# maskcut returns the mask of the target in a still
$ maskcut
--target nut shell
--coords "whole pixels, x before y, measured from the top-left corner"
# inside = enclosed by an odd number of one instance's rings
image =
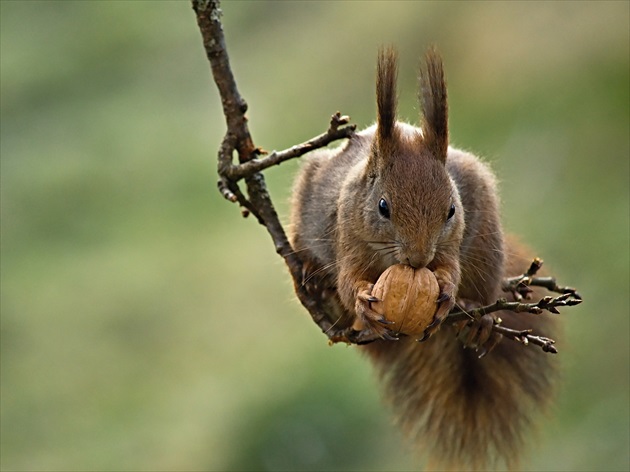
[[[372,309],[383,315],[388,320],[395,323],[389,328],[395,332],[410,335],[422,335],[427,326],[432,322],[437,308],[437,299],[439,295],[439,287],[433,272],[426,268],[415,269],[407,265],[396,264],[390,267],[383,272],[372,289],[372,295],[380,300],[371,304]]]

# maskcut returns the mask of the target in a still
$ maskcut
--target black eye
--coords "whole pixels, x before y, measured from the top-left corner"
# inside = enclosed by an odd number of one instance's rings
[[[390,218],[390,212],[389,207],[387,201],[383,198],[381,198],[378,203],[378,205],[379,213],[384,217],[388,219]]]
[[[451,204],[447,218],[447,220],[449,220],[454,216],[455,212],[455,205],[453,204]]]

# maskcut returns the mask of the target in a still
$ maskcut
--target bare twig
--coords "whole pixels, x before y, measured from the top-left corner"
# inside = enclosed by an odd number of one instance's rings
[[[555,342],[553,339],[535,335],[532,334],[532,330],[516,330],[508,328],[498,324],[493,325],[493,331],[513,340],[521,343],[525,345],[534,344],[539,346],[546,352],[552,353],[554,354],[558,352],[556,347],[554,346]]]
[[[532,278],[543,265],[543,261],[539,258],[535,258],[528,269],[524,274],[514,277],[504,278],[502,285],[502,290],[505,292],[510,292],[516,300],[520,300],[524,297],[527,298],[532,291],[529,287]]]
[[[451,323],[468,320],[477,321],[483,316],[495,312],[505,310],[517,313],[541,314],[546,311],[556,314],[560,314],[558,307],[573,306],[580,304],[582,300],[575,290],[565,287],[558,287],[553,277],[534,277],[538,270],[542,267],[543,261],[536,257],[525,274],[518,276],[503,279],[503,290],[512,293],[516,301],[509,301],[503,298],[490,305],[463,311],[465,310],[454,311],[449,314],[446,322]],[[542,347],[545,352],[557,353],[557,349],[553,345],[555,341],[545,337],[533,335],[531,330],[513,330],[501,325],[501,319],[496,319],[492,330],[513,340],[526,344],[531,343]],[[554,292],[563,294],[557,297],[545,296],[535,303],[521,303],[523,298],[529,298],[531,292],[530,285],[540,286]]]
[[[528,298],[531,291],[530,286],[537,286],[545,288],[552,292],[563,294],[570,294],[577,299],[582,299],[581,295],[574,288],[568,287],[558,286],[554,277],[534,277],[543,264],[542,258],[535,258],[528,269],[524,274],[514,277],[505,278],[502,285],[503,291],[512,293],[516,300],[520,300],[523,298]]]
[[[326,146],[330,143],[337,140],[350,137],[356,129],[356,125],[340,126],[349,123],[349,116],[343,116],[338,112],[332,116],[329,128],[326,132],[303,143],[294,146],[284,151],[273,152],[268,156],[262,159],[253,160],[236,166],[232,166],[224,172],[231,180],[235,181],[286,161],[293,158],[299,157],[315,149],[321,148]]]
[[[500,299],[490,305],[466,311],[459,311],[451,312],[445,322],[451,323],[468,320],[472,321],[476,321],[480,320],[482,316],[495,312],[504,310],[519,313],[542,314],[545,310],[555,314],[559,314],[558,307],[573,306],[581,303],[582,299],[572,298],[574,293],[566,293],[555,298],[548,296],[544,297],[536,303],[522,303],[518,301],[509,302],[505,299]],[[551,353],[558,353],[557,349],[552,345],[556,342],[549,338],[544,337],[532,334],[532,330],[514,330],[501,325],[501,319],[496,319],[492,328],[495,333],[502,334],[508,338],[522,343],[526,345],[529,343],[542,347],[543,351]]]
[[[582,299],[570,298],[574,294],[570,293],[566,293],[562,295],[554,298],[549,296],[544,297],[536,303],[524,303],[517,301],[510,302],[503,297],[490,305],[481,307],[466,311],[459,311],[451,312],[448,317],[449,322],[454,322],[472,319],[476,320],[487,314],[503,310],[511,311],[517,313],[523,313],[542,314],[545,310],[555,314],[559,314],[558,307],[569,306],[573,306],[582,302]]]
[[[576,299],[581,300],[582,298],[575,288],[564,286],[558,286],[554,277],[535,277],[531,279],[531,280],[529,285],[542,287],[552,292],[563,294],[568,294],[572,295]]]

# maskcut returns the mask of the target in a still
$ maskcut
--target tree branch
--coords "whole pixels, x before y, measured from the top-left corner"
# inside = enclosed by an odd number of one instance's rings
[[[545,288],[549,291],[562,294],[570,294],[575,298],[581,300],[581,296],[574,288],[558,286],[554,277],[535,277],[535,275],[542,266],[544,262],[539,258],[535,258],[526,272],[521,275],[504,279],[502,286],[503,291],[512,293],[516,300],[521,300],[524,296],[526,299],[531,291],[530,286],[537,286]]]
[[[337,113],[333,117],[327,132],[302,144],[259,160],[254,160],[263,152],[255,146],[248,128],[246,114],[247,104],[239,92],[230,65],[220,18],[222,14],[218,0],[192,0],[192,5],[202,37],[204,48],[212,70],[213,77],[219,91],[227,127],[218,155],[219,192],[229,201],[237,202],[247,211],[243,214],[252,213],[267,230],[273,241],[277,253],[283,257],[293,279],[297,296],[323,331],[327,333],[334,333],[334,323],[330,321],[326,315],[321,298],[308,293],[302,282],[302,263],[290,245],[271,200],[261,170],[291,158],[300,156],[314,149],[325,146],[335,140],[349,137],[354,131],[354,126],[339,127],[348,122],[348,118]],[[241,191],[237,182],[245,178],[247,197]],[[233,164],[233,153],[237,151],[239,164]]]
[[[503,298],[490,305],[481,307],[466,311],[454,311],[448,314],[449,322],[455,322],[470,319],[478,319],[487,314],[504,310],[520,313],[542,314],[545,310],[555,314],[559,314],[558,307],[573,306],[581,303],[582,299],[570,298],[573,294],[567,293],[554,298],[549,296],[544,297],[536,303],[524,303],[516,301],[510,302]]]
[[[349,122],[349,116],[343,116],[338,112],[332,116],[329,128],[326,132],[303,143],[294,146],[284,151],[275,151],[265,158],[250,161],[237,166],[232,166],[224,172],[231,180],[235,181],[244,178],[268,168],[279,164],[293,158],[299,157],[315,149],[321,148],[326,146],[330,143],[337,140],[350,137],[356,129],[356,125],[351,125],[344,127],[339,127]]]
[[[552,339],[540,336],[533,335],[531,329],[523,330],[515,330],[496,324],[493,327],[493,331],[515,341],[522,343],[523,345],[534,344],[540,346],[544,352],[547,352],[555,354],[558,352],[556,347],[554,345],[555,341]]]
[[[558,286],[553,277],[534,277],[543,264],[543,260],[535,258],[528,269],[524,274],[514,277],[505,278],[502,285],[504,291],[512,293],[516,301],[511,302],[503,298],[490,305],[468,310],[453,311],[448,315],[447,322],[452,323],[468,320],[473,321],[479,321],[482,316],[495,312],[505,310],[520,313],[541,314],[545,311],[555,314],[560,314],[558,307],[573,306],[580,304],[582,300],[578,293],[572,288]],[[530,343],[540,346],[545,352],[558,353],[554,345],[555,341],[549,338],[533,335],[531,330],[513,330],[501,325],[502,320],[498,317],[491,328],[495,332],[526,345]],[[529,298],[532,285],[543,287],[550,291],[563,294],[557,297],[545,296],[535,303],[521,303],[522,298]]]

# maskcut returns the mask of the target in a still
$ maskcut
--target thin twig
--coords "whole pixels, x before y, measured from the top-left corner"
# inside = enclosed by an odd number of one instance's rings
[[[529,287],[531,280],[542,266],[544,262],[539,258],[535,258],[528,269],[525,273],[515,277],[511,277],[503,279],[502,287],[502,291],[511,293],[517,301],[521,300],[523,298],[528,298],[532,291]]]
[[[349,123],[349,117],[343,116],[338,112],[332,116],[330,126],[326,132],[307,141],[282,151],[275,151],[263,159],[257,159],[238,165],[231,166],[225,173],[231,180],[235,181],[286,161],[293,158],[299,157],[313,150],[327,146],[330,143],[337,140],[351,137],[357,127],[354,124],[342,127],[339,126]]]
[[[530,280],[529,285],[542,287],[552,292],[563,294],[569,294],[577,299],[581,300],[582,298],[575,288],[565,286],[561,286],[557,285],[555,277],[535,277]]]
[[[528,329],[526,330],[516,330],[505,327],[498,324],[493,325],[493,331],[513,340],[521,343],[525,345],[532,344],[540,346],[543,350],[543,351],[555,354],[558,352],[556,347],[554,346],[555,342],[553,339],[535,335],[532,334],[532,330]]]
[[[482,316],[499,311],[509,311],[517,313],[528,313],[541,315],[545,310],[558,315],[558,307],[579,305],[583,300],[572,297],[573,293],[567,293],[557,297],[546,296],[535,303],[524,303],[499,299],[493,304],[466,311],[455,311],[450,313],[445,321],[446,324],[464,321],[479,321]],[[549,338],[532,334],[532,330],[515,330],[501,325],[501,320],[497,319],[492,327],[493,331],[510,339],[526,345],[530,343],[542,347],[543,351],[551,353],[558,353],[554,345],[555,341]],[[340,331],[330,341],[362,344],[374,341],[379,338],[373,333],[348,330]]]
[[[582,299],[570,298],[574,294],[570,293],[566,293],[555,298],[548,296],[544,297],[535,303],[524,303],[517,301],[509,301],[504,298],[499,299],[493,304],[465,311],[463,310],[452,312],[448,315],[448,322],[454,322],[473,319],[477,320],[483,316],[498,311],[505,310],[517,313],[521,313],[542,314],[545,310],[555,314],[559,314],[558,307],[573,306],[581,303]]]
[[[528,298],[532,290],[528,287],[537,286],[545,288],[550,291],[561,294],[570,294],[577,299],[582,299],[581,295],[574,288],[557,285],[555,277],[534,277],[543,264],[543,260],[539,258],[535,258],[528,269],[524,274],[514,277],[504,278],[502,286],[502,290],[506,292],[512,293],[516,300],[520,300],[523,298]]]

